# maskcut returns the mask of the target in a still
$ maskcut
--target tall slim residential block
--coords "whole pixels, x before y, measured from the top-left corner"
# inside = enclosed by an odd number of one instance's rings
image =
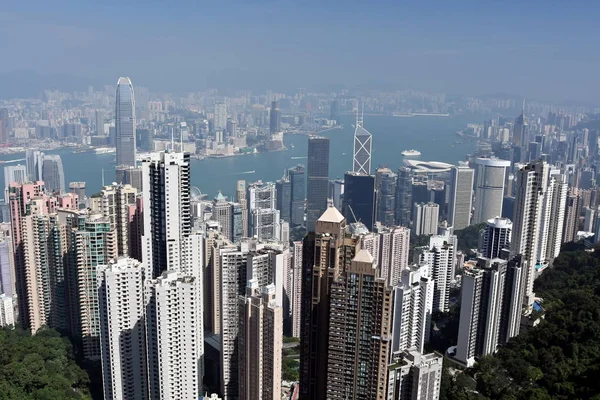
[[[173,271],[166,271],[159,278],[146,280],[145,286],[146,328],[148,359],[148,399],[198,399],[202,389],[202,363],[203,349],[202,326],[202,307],[200,303],[199,288],[200,283],[197,278]]]
[[[21,165],[11,166],[4,166],[4,176],[5,190],[7,190],[10,183],[17,183],[22,184],[29,181],[28,178],[27,170],[25,165]]]
[[[43,159],[42,176],[42,180],[44,181],[47,191],[51,193],[57,193],[62,194],[65,189],[65,182],[63,164],[60,155],[44,155]]]
[[[98,287],[101,347],[102,374],[104,398],[107,400],[148,399],[147,376],[147,365],[144,289],[144,268],[139,261],[123,257],[112,263],[98,267]]]
[[[375,180],[373,176],[351,172],[347,172],[344,177],[344,195],[342,212],[347,221],[363,223],[367,229],[372,230],[375,222],[375,203],[376,197],[375,184]]]
[[[521,298],[517,290],[520,286],[519,273],[513,269],[519,270],[520,266],[501,259],[478,258],[476,267],[464,272],[461,293],[461,307],[458,338],[455,358],[462,363],[469,366],[473,365],[476,357],[492,354],[496,351],[498,345],[502,344],[516,333],[518,334],[519,318],[521,303]]]
[[[141,243],[129,243],[135,240],[136,242],[141,240],[140,233],[137,228],[138,220],[141,209],[137,209],[139,204],[137,198],[138,193],[137,189],[130,185],[115,185],[105,186],[101,192],[101,209],[103,216],[109,219],[112,227],[116,229],[117,233],[118,256],[133,256],[131,251],[133,248],[140,247]]]
[[[396,191],[397,175],[388,168],[379,168],[376,173],[375,182],[377,193],[376,216],[377,221],[386,226],[393,226],[395,223],[395,201]]]
[[[448,224],[458,230],[468,227],[471,223],[472,193],[474,174],[474,170],[466,165],[460,165],[452,168],[451,173],[451,178],[448,217]]]
[[[116,143],[116,166],[136,166],[136,127],[135,104],[133,85],[128,77],[120,77],[117,84],[115,106],[115,121]]]
[[[481,157],[476,159],[476,178],[474,211],[472,223],[477,224],[488,221],[488,220],[502,215],[502,205],[506,179],[507,169],[511,165],[510,161],[497,159],[492,157]]]
[[[582,202],[577,188],[569,188],[565,203],[565,211],[562,242],[565,243],[572,242],[576,240],[579,223],[579,215],[581,214]]]
[[[306,192],[305,169],[303,165],[298,165],[288,170],[291,187],[291,198],[290,223],[291,227],[304,225],[304,221]]]
[[[321,216],[316,223],[316,232],[310,233],[305,237],[303,245],[302,302],[300,375],[300,391],[301,398],[323,400],[327,398],[327,363],[329,348],[329,341],[328,337],[330,318],[331,283],[339,278],[344,266],[345,249],[344,242],[344,233],[346,225],[346,221],[342,214],[334,207],[330,207]]]
[[[249,237],[248,232],[248,209],[246,187],[246,181],[242,180],[238,180],[236,186],[236,201],[241,207],[242,229],[242,237]]]
[[[422,251],[419,255],[419,264],[428,264],[431,272],[430,276],[435,282],[433,307],[434,311],[438,311],[445,312],[449,311],[449,306],[450,286],[454,278],[455,264],[455,246],[447,241],[440,242],[437,237],[431,237],[430,240],[429,250]]]
[[[4,294],[10,297],[16,296],[16,284],[14,250],[13,244],[10,235],[5,236],[0,238],[0,293]],[[10,224],[6,224],[10,228]]]
[[[292,337],[300,338],[301,332],[302,299],[302,276],[303,254],[303,241],[294,241],[292,248],[293,253],[292,256],[292,283],[290,293],[291,312],[292,312],[291,321],[292,329],[291,327]]]
[[[327,374],[326,398],[343,400],[348,399],[386,399],[386,390],[384,382],[387,378],[392,332],[392,290],[383,279],[377,277],[375,261],[368,251],[363,249],[358,251],[349,268],[333,281],[331,288],[328,337]]]
[[[396,354],[413,348],[422,353],[424,348],[424,344],[428,342],[431,325],[431,316],[433,311],[434,281],[429,275],[429,265],[414,265],[402,271],[402,278],[398,285],[393,287],[394,293],[392,344],[391,353]]]
[[[490,258],[490,259],[499,258],[503,249],[509,249],[511,240],[512,229],[513,223],[507,218],[496,217],[487,221],[487,225],[484,231],[480,248],[483,257]]]
[[[536,259],[537,263],[546,265],[553,262],[554,258],[558,256],[562,242],[562,231],[564,228],[564,221],[568,186],[564,175],[558,169],[550,168],[546,189],[542,203],[538,240]],[[577,223],[580,216],[577,215]]]
[[[223,196],[219,190],[218,195],[214,197],[212,205],[212,214],[211,219],[219,223],[219,227],[222,233],[231,241],[233,241],[232,237],[233,235],[232,218],[232,214],[233,210],[230,202],[228,202],[227,197]]]
[[[142,242],[142,256],[145,267],[149,269],[148,277],[156,277],[166,270],[177,270],[181,264],[181,247],[183,238],[191,233],[192,225],[190,197],[190,171],[189,154],[173,152],[159,152],[150,154],[142,163],[143,177],[143,212],[144,224]]]
[[[268,285],[262,288],[256,280],[249,280],[246,295],[239,298],[239,327],[239,400],[246,400],[262,399],[267,400],[277,400],[281,398],[281,374],[283,338],[283,310],[275,301],[275,285]]]
[[[248,281],[253,280],[257,282],[260,288],[262,288],[272,284],[275,292],[274,300],[279,307],[284,307],[284,288],[286,285],[285,280],[287,275],[287,271],[289,255],[289,249],[282,250],[265,247],[263,248],[252,249],[248,252],[246,266],[246,278]]]
[[[328,137],[309,137],[308,148],[307,185],[307,213],[306,222],[307,232],[314,232],[316,227],[316,221],[327,209],[329,173],[329,149],[330,145]]]
[[[438,230],[439,210],[439,205],[435,203],[415,203],[413,209],[414,220],[413,221],[413,227],[412,231],[415,236],[436,234]]]
[[[407,167],[399,167],[397,175],[397,180],[395,200],[395,219],[397,225],[409,227],[411,224],[411,213],[413,205],[412,196],[412,170]]]
[[[398,285],[401,279],[402,271],[409,266],[410,230],[408,227],[397,226],[395,227],[380,227],[377,231],[379,238],[378,265],[380,270],[380,277],[386,280],[389,286],[394,286]]]
[[[67,270],[67,278],[75,284],[76,291],[71,293],[71,298],[77,300],[72,302],[75,307],[76,314],[72,318],[74,323],[72,328],[79,337],[81,337],[84,357],[89,360],[99,360],[101,355],[100,340],[100,326],[97,266],[105,265],[117,258],[118,252],[116,229],[112,227],[109,219],[99,214],[84,215],[80,214],[72,217],[72,228],[69,233],[71,262],[70,267],[74,270]]]
[[[512,254],[521,254],[524,265],[524,282],[523,286],[524,294],[524,306],[529,307],[533,304],[534,297],[533,290],[533,284],[535,277],[535,269],[537,262],[540,228],[543,212],[544,197],[547,187],[549,172],[549,165],[543,161],[536,161],[522,167],[517,173],[516,197],[515,201],[511,247]]]
[[[226,128],[227,118],[227,104],[223,103],[217,103],[216,105],[215,103],[214,116],[214,128],[217,130],[221,130]]]

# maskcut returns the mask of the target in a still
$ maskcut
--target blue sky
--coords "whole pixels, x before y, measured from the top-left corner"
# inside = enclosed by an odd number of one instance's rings
[[[77,1],[27,0],[3,5],[0,9],[0,52],[10,55],[0,62],[0,72],[30,70],[44,74],[64,73],[114,83],[120,75],[130,76],[135,84],[166,91],[181,92],[215,86],[287,90],[298,87],[318,88],[333,85],[368,87],[410,88],[463,94],[508,93],[543,99],[589,101],[600,104],[600,23],[600,2],[530,1],[372,1],[219,1]]]

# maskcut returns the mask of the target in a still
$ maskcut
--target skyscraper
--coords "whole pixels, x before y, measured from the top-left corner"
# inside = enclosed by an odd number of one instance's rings
[[[538,160],[523,167],[517,172],[516,198],[514,210],[511,249],[512,253],[522,255],[524,281],[523,286],[524,294],[523,298],[524,306],[529,307],[533,304],[534,297],[533,290],[539,243],[540,227],[543,214],[542,210],[549,177],[549,167],[546,162]]]
[[[141,247],[141,234],[140,230],[142,210],[138,201],[138,190],[130,185],[110,185],[103,188],[101,192],[101,211],[103,216],[109,219],[111,226],[117,231],[117,244],[119,256],[128,256],[133,257],[135,252]]]
[[[475,200],[474,211],[472,223],[478,224],[502,215],[502,207],[504,188],[506,180],[506,172],[511,163],[509,161],[493,158],[481,157],[476,159],[476,177]]]
[[[164,271],[169,269],[178,270],[183,260],[181,253],[183,238],[191,233],[190,176],[189,154],[170,152],[158,152],[152,154],[142,162],[143,178],[143,202],[144,234],[142,239],[143,249],[143,261],[145,265],[151,272],[147,277],[157,277]]]
[[[448,237],[440,236],[431,236],[428,250],[422,251],[419,255],[419,265],[429,265],[431,273],[431,277],[435,283],[434,287],[433,310],[435,311],[448,312],[450,303],[449,304],[451,284],[454,279],[455,265],[455,244],[451,241],[452,236]]]
[[[303,241],[294,241],[291,249],[292,251],[292,265],[291,278],[292,284],[290,285],[289,296],[292,315],[291,316],[291,329],[292,337],[300,338],[301,332],[302,299],[302,276],[303,254]]]
[[[566,243],[575,241],[579,223],[579,216],[581,212],[581,200],[577,188],[570,188],[567,197],[566,195],[564,223],[563,231],[562,242]]]
[[[302,310],[301,337],[300,378],[300,389],[302,398],[311,399],[327,399],[327,364],[329,347],[328,343],[329,321],[329,307],[331,296],[331,283],[338,279],[344,267],[344,232],[346,225],[346,221],[341,213],[333,207],[329,207],[316,222],[316,232],[311,232],[305,237],[303,245]]]
[[[121,400],[130,399],[142,400],[148,398],[147,377],[147,364],[144,291],[144,268],[140,262],[129,258],[119,258],[116,262],[98,267],[98,285],[101,349],[102,371],[104,398],[108,400],[117,399]]]
[[[511,221],[506,218],[497,217],[487,221],[487,225],[482,238],[482,243],[480,247],[483,257],[492,259],[496,258],[500,258],[502,249],[509,249],[511,240],[512,227],[513,225]]]
[[[451,168],[451,178],[448,217],[448,224],[456,230],[464,229],[469,226],[471,222],[472,197],[473,180],[474,170],[465,165],[461,165]]]
[[[42,152],[35,150],[26,150],[26,163],[28,182],[36,182],[42,179],[43,159],[44,155]]]
[[[271,284],[264,286],[261,294],[261,287],[256,280],[249,280],[246,295],[239,298],[240,315],[239,324],[239,400],[268,399],[278,399],[281,395],[281,379],[283,323],[283,311],[276,301],[275,286]]]
[[[250,222],[249,232],[251,237],[256,237],[259,241],[280,240],[280,213],[277,207],[277,196],[276,185],[270,182],[266,182],[258,181],[248,186],[247,197]]]
[[[397,175],[388,168],[378,168],[376,173],[375,184],[377,192],[376,217],[376,220],[386,226],[391,226],[395,224],[395,201],[396,191]]]
[[[287,170],[282,178],[276,182],[277,204],[277,209],[279,210],[281,219],[291,223],[291,183]]]
[[[290,225],[291,227],[304,225],[304,214],[306,194],[305,170],[303,165],[298,165],[288,170],[291,187],[291,198]]]
[[[401,279],[402,271],[408,267],[408,263],[410,243],[410,229],[406,227],[399,226],[395,227],[378,227],[377,233],[379,237],[378,263],[380,270],[380,276],[386,280],[389,286],[394,286],[398,285]]]
[[[4,166],[4,172],[5,192],[8,188],[10,183],[17,183],[22,184],[28,182],[28,177],[26,167],[25,165],[18,165],[14,166]]]
[[[326,399],[385,399],[387,394],[385,385],[390,349],[392,321],[392,314],[385,311],[392,309],[392,291],[383,278],[378,278],[374,258],[363,248],[353,258],[349,267],[331,285],[328,334],[327,381]]]
[[[42,176],[42,180],[43,180],[47,191],[51,193],[64,193],[65,187],[64,171],[61,156],[59,155],[44,155],[43,159]]]
[[[409,227],[411,224],[411,213],[413,205],[412,192],[412,169],[405,167],[399,167],[397,175],[397,180],[395,200],[395,219],[397,225]]]
[[[306,222],[307,232],[314,232],[317,219],[324,213],[327,208],[329,161],[329,139],[325,137],[310,137],[308,144],[307,188],[307,215]]]
[[[439,399],[442,376],[443,355],[436,353],[423,354],[414,350],[408,350],[396,356],[395,354],[393,364],[389,366],[388,383],[387,381],[388,393],[387,400],[402,400],[406,399],[435,400]]]
[[[214,126],[215,130],[222,130],[226,128],[227,120],[227,105],[224,103],[217,103],[215,105],[214,122]]]
[[[270,134],[271,136],[280,132],[281,132],[281,114],[278,105],[278,101],[274,101],[271,103],[271,107],[269,115],[270,120],[269,128],[270,126]]]
[[[344,187],[343,214],[347,221],[356,222],[361,222],[365,225],[367,229],[372,230],[375,222],[375,199],[376,195],[375,188],[375,180],[373,176],[352,172],[347,172],[344,177]]]
[[[202,308],[200,292],[200,279],[174,271],[166,271],[159,278],[146,280],[145,287],[146,319],[146,329],[148,348],[148,377],[149,399],[198,399],[202,388],[202,360],[203,352],[202,317]]]
[[[248,209],[246,187],[246,180],[238,180],[236,186],[236,201],[241,207],[242,231],[242,237],[248,237],[248,223],[249,225],[248,216]]]
[[[353,168],[352,172],[359,174],[370,175],[371,165],[372,141],[372,134],[363,127],[363,119],[357,116],[356,127],[354,135]]]
[[[116,90],[115,115],[116,145],[116,165],[120,166],[124,165],[136,167],[136,129],[135,106],[134,90],[131,81],[128,77],[121,77],[118,81]]]
[[[522,112],[517,118],[514,123],[513,128],[513,133],[512,142],[515,147],[520,147],[522,152],[525,147],[529,142],[528,137],[528,125],[524,115],[524,107]]]

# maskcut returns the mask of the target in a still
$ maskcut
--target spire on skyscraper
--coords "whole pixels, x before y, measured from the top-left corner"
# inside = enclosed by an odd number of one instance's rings
[[[358,108],[357,109],[356,127],[354,137],[353,168],[353,172],[360,174],[370,175],[372,143],[372,134],[363,127],[364,105],[363,106],[363,110],[359,119]]]

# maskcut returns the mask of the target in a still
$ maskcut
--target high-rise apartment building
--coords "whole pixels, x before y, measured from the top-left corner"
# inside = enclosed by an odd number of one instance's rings
[[[480,157],[475,160],[476,164],[476,177],[475,198],[474,211],[472,223],[477,224],[484,222],[496,217],[502,216],[502,206],[506,180],[507,176],[507,168],[511,165],[510,161],[497,159],[492,157]]]
[[[289,293],[291,312],[291,331],[292,337],[300,338],[301,332],[302,299],[302,276],[303,254],[303,241],[294,241],[292,247],[292,261],[291,282]]]
[[[64,193],[65,187],[64,169],[60,155],[43,155],[42,180],[43,180],[47,191],[51,193],[57,193],[61,194]]]
[[[144,288],[144,268],[139,261],[123,257],[110,264],[98,267],[98,286],[102,371],[104,399],[109,400],[124,400],[128,399],[143,400],[148,398],[148,390],[146,338]]]
[[[395,223],[395,203],[396,191],[397,175],[388,168],[382,168],[377,169],[375,180],[375,186],[377,191],[376,220],[377,221],[386,226],[393,226]]]
[[[409,227],[411,224],[411,214],[413,205],[412,194],[412,170],[407,167],[399,167],[397,175],[397,180],[395,200],[395,219],[397,225]]]
[[[221,232],[231,241],[233,241],[232,237],[233,235],[233,228],[232,224],[233,220],[233,210],[232,203],[230,203],[224,195],[220,192],[214,197],[212,205],[212,214],[211,219],[218,222]]]
[[[248,218],[248,209],[246,187],[246,182],[243,180],[238,180],[236,186],[236,201],[241,207],[242,231],[242,237],[249,237],[248,232],[248,227],[249,223]]]
[[[307,213],[306,222],[307,232],[314,232],[316,227],[316,220],[326,211],[327,207],[329,172],[329,139],[325,137],[315,137],[309,137],[308,148],[307,185]]]
[[[398,285],[401,279],[402,271],[409,266],[410,232],[410,228],[399,226],[394,227],[378,227],[377,234],[379,238],[378,260],[378,264],[381,278],[385,279],[389,286],[394,286]]]
[[[413,227],[412,231],[415,236],[436,234],[438,229],[439,211],[439,205],[435,203],[415,203],[413,209]]]
[[[456,230],[464,229],[470,225],[471,221],[473,179],[474,175],[474,170],[466,165],[460,165],[451,168],[450,193],[448,205],[448,224]]]
[[[510,261],[498,259],[478,258],[475,267],[465,271],[463,275],[461,294],[461,307],[458,339],[455,358],[463,364],[470,366],[475,362],[475,358],[494,353],[498,346],[517,334],[519,330],[522,299],[521,298],[521,267],[518,259]]]
[[[421,266],[415,265],[403,270],[401,280],[393,289],[393,308],[392,353],[399,353],[406,350],[415,349],[422,353],[425,345],[429,340],[431,324],[431,317],[433,310],[434,282],[430,275],[430,266],[426,264]]]
[[[375,184],[375,180],[373,176],[352,172],[347,172],[344,177],[344,187],[343,214],[347,221],[363,223],[367,229],[372,230],[375,222],[375,201],[376,197]]]
[[[304,216],[306,193],[305,170],[304,165],[298,165],[288,170],[291,188],[290,223],[291,227],[304,225]]]
[[[120,77],[117,84],[115,106],[115,121],[116,143],[116,166],[136,166],[136,126],[135,103],[134,92],[131,80],[127,77]]]
[[[419,255],[419,265],[429,265],[431,273],[430,276],[435,282],[434,292],[433,309],[435,311],[447,312],[449,308],[450,285],[454,279],[455,265],[455,245],[452,244],[449,237],[432,236],[430,239],[429,249],[422,251]]]
[[[487,225],[484,231],[480,248],[483,257],[493,259],[500,258],[502,249],[510,249],[512,229],[513,223],[507,218],[496,217],[487,221]]]
[[[217,103],[216,105],[215,103],[214,120],[214,126],[215,130],[222,130],[226,128],[227,120],[227,105],[224,103]]]
[[[524,281],[523,285],[524,291],[523,301],[525,306],[530,307],[534,301],[533,288],[538,252],[540,229],[543,213],[544,196],[547,190],[549,174],[549,165],[543,161],[536,161],[522,167],[517,173],[516,195],[513,220],[513,227],[511,243],[511,252],[522,255]]]
[[[407,350],[399,356],[394,358],[393,363],[389,368],[388,381],[387,380],[388,395],[387,400],[393,400],[415,399],[424,400],[438,400],[441,387],[443,364],[443,355],[436,353],[423,354],[414,350]]]
[[[143,214],[144,222],[142,244],[142,256],[145,267],[151,271],[147,277],[156,277],[166,270],[178,270],[182,262],[181,250],[184,237],[190,235],[192,230],[190,196],[190,171],[189,154],[172,152],[158,152],[152,154],[142,162],[143,178]]]
[[[384,383],[387,377],[390,350],[392,325],[392,291],[383,278],[378,278],[374,259],[367,250],[363,249],[357,252],[350,265],[331,285],[328,338],[326,399],[386,399],[386,388]]]
[[[12,326],[16,326],[16,321],[14,313],[14,305],[12,297],[2,293],[0,296],[0,327]]]
[[[129,184],[124,185],[112,185],[103,187],[101,194],[101,212],[103,216],[109,219],[112,227],[116,229],[117,235],[118,256],[127,256],[135,258],[140,261],[142,215],[141,202],[138,198],[138,190]]]
[[[577,233],[579,225],[579,217],[581,213],[582,203],[580,196],[579,196],[577,188],[569,188],[565,203],[565,209],[562,242],[565,243],[572,242],[576,240]]]
[[[199,279],[176,271],[167,271],[155,279],[148,279],[145,284],[146,322],[148,377],[149,399],[198,399],[202,389],[202,358],[203,354],[202,309]]]
[[[342,214],[335,208],[329,207],[316,222],[316,232],[310,233],[305,237],[303,245],[303,277],[302,296],[301,349],[300,372],[300,389],[302,398],[319,399],[327,399],[327,367],[329,316],[329,308],[331,293],[331,282],[338,279],[343,270],[344,250],[344,232],[346,225],[346,221]]]
[[[239,297],[239,396],[239,400],[271,399],[275,400],[281,398],[281,379],[283,323],[283,309],[277,304],[275,286],[271,284],[262,287],[256,280],[252,279],[248,281],[247,294]]]

